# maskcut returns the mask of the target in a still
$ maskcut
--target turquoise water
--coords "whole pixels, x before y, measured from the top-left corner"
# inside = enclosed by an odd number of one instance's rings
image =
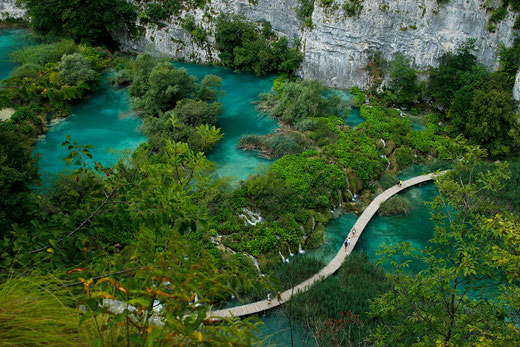
[[[62,159],[68,155],[67,149],[61,145],[68,135],[79,144],[89,144],[95,147],[91,152],[95,161],[100,162],[105,166],[111,166],[117,161],[121,151],[126,149],[133,150],[146,139],[139,129],[141,122],[140,118],[130,111],[128,99],[128,91],[124,89],[113,89],[109,83],[109,77],[107,73],[102,78],[98,92],[79,105],[73,106],[71,115],[62,121],[49,127],[49,131],[43,139],[39,139],[35,144],[34,153],[40,153],[39,161],[40,171],[44,176],[52,177],[58,172],[68,168]]]
[[[288,316],[287,307],[282,307],[284,308],[275,311],[266,313],[259,316],[263,323],[263,326],[258,327],[258,333],[256,334],[259,338],[262,346],[291,346],[291,331]],[[293,320],[292,323],[293,328],[292,335],[294,346],[315,346],[315,344],[312,336],[306,328],[297,320]]]
[[[380,257],[375,253],[383,243],[387,245],[399,243],[405,241],[410,243],[413,247],[424,248],[429,242],[433,235],[435,224],[431,219],[431,210],[424,202],[431,201],[437,193],[437,190],[433,183],[428,183],[423,186],[410,188],[399,194],[409,199],[414,207],[410,215],[406,216],[382,216],[376,215],[369,223],[365,229],[358,242],[355,249],[356,251],[366,253],[372,261],[377,261]],[[416,272],[422,269],[422,264],[413,261],[410,266],[409,271]],[[386,265],[385,268],[390,269]]]
[[[350,127],[355,128],[359,125],[365,121],[360,115],[360,109],[358,108],[353,108],[350,112],[348,117],[346,118],[346,122]]]
[[[2,29],[0,32],[0,79],[2,80],[8,78],[10,73],[16,66],[10,62],[9,58],[9,54],[14,51],[22,48],[31,44],[31,42],[28,37],[28,31],[24,29]]]
[[[246,152],[237,148],[238,141],[242,135],[249,134],[263,135],[269,133],[278,126],[272,118],[262,115],[255,111],[255,105],[251,103],[258,99],[258,95],[263,92],[268,92],[272,87],[275,76],[264,77],[244,72],[239,73],[221,67],[198,65],[187,63],[174,62],[175,67],[183,67],[191,74],[197,76],[200,80],[207,74],[219,75],[223,80],[222,87],[226,94],[219,100],[223,105],[223,114],[219,117],[218,126],[224,134],[224,138],[219,142],[208,157],[209,160],[216,162],[216,171],[219,176],[231,176],[234,180],[247,178],[248,175],[258,172],[258,166],[270,165],[271,161],[259,157],[256,152]]]

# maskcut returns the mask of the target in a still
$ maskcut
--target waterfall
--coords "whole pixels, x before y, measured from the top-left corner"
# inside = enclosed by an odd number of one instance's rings
[[[316,221],[314,216],[312,216],[312,222],[313,220],[312,229],[310,230],[314,230],[316,225]]]
[[[290,257],[294,256],[294,255],[291,250],[290,247],[290,245],[288,245],[289,252],[289,256],[292,256]]]
[[[280,257],[281,255],[282,261],[283,262],[289,262],[289,259],[284,257],[281,252],[280,250],[279,252]]]
[[[257,269],[260,274],[261,274],[261,270],[260,269],[259,264],[255,257],[250,254],[246,253],[243,254],[245,254],[252,260],[253,264]]]
[[[263,218],[262,217],[259,213],[255,213],[251,211],[246,208],[243,208],[242,211],[243,213],[238,216],[243,219],[246,226],[247,225],[253,225],[253,226],[261,222],[262,222]]]
[[[386,143],[384,139],[382,138],[380,138],[380,139],[382,143],[384,148],[386,148]]]
[[[305,253],[305,252],[302,248],[301,242],[300,244],[299,242],[298,252],[301,254]]]
[[[389,170],[390,166],[391,166],[391,162],[389,160],[386,156],[387,155],[381,155],[380,157],[385,159],[387,162],[387,166],[385,170]]]

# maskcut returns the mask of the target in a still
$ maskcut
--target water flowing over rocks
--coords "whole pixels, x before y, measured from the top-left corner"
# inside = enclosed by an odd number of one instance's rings
[[[16,0],[0,0],[0,20],[2,20],[9,17],[12,18],[19,18],[23,17],[25,11],[19,8],[15,5]]]

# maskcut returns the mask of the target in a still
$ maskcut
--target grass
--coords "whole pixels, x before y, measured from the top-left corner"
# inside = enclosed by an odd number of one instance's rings
[[[88,336],[82,331],[78,331],[79,319],[79,311],[72,308],[75,304],[75,298],[61,286],[59,282],[49,277],[28,276],[9,278],[0,285],[0,345],[17,346],[39,346],[43,345],[56,346],[76,346],[89,345]]]
[[[329,346],[346,345],[369,345],[367,339],[371,331],[379,322],[369,317],[370,301],[391,289],[391,284],[382,268],[372,263],[367,256],[357,253],[352,253],[338,271],[337,275],[329,277],[315,284],[306,292],[295,296],[292,303],[293,317],[301,321],[315,337],[319,345]],[[284,310],[288,309],[286,304]]]

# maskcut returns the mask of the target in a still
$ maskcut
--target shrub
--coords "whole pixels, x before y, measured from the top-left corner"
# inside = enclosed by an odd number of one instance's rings
[[[413,209],[413,205],[411,203],[407,198],[399,196],[394,196],[389,199],[381,204],[378,211],[380,215],[384,216],[401,215],[409,215]]]
[[[401,169],[406,167],[412,164],[414,160],[414,156],[410,148],[406,147],[402,146],[404,147],[400,147],[395,150],[395,156],[397,163]]]
[[[80,54],[78,53],[74,53],[70,55],[64,55],[61,60],[58,66],[58,70],[60,73],[60,78],[67,84],[77,85],[80,82],[84,82],[90,85],[97,81],[98,77],[96,73],[90,66],[89,60]]]
[[[299,44],[295,41],[292,48],[290,47],[287,38],[271,39],[273,34],[266,22],[263,31],[258,24],[248,21],[245,17],[236,15],[221,15],[217,21],[215,37],[216,37],[216,45],[220,52],[219,58],[224,65],[240,70],[251,70],[259,75],[277,71],[291,73],[298,68],[303,60],[303,56],[299,49]]]

